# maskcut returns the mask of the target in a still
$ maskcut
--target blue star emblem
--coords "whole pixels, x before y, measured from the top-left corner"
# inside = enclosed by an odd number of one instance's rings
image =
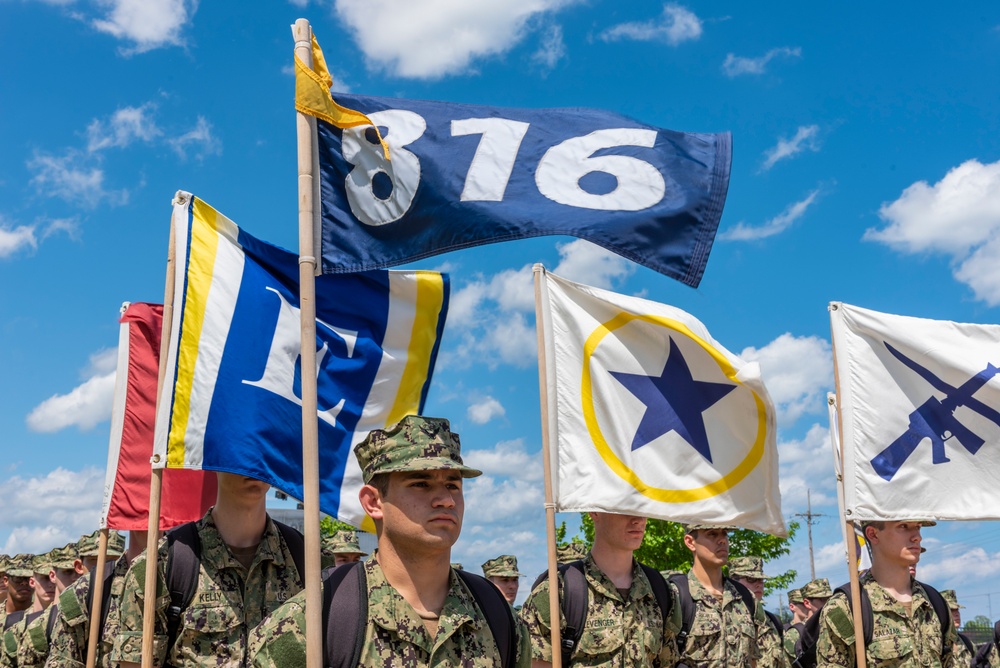
[[[632,442],[630,450],[634,451],[673,430],[711,463],[712,458],[702,413],[732,391],[737,386],[728,384],[694,380],[686,361],[671,337],[668,357],[660,376],[650,376],[620,372],[610,372],[613,377],[645,404],[646,408]]]

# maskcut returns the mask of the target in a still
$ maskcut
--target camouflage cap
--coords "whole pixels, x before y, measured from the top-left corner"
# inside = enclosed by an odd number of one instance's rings
[[[511,555],[501,555],[482,564],[483,573],[485,577],[519,577],[524,575],[517,570],[517,561],[515,556]]]
[[[695,524],[689,524],[685,525],[685,533],[690,533],[694,531],[701,530],[719,529],[727,531],[732,531],[737,528],[733,526],[713,524],[697,523]]]
[[[824,578],[820,578],[810,582],[803,587],[801,591],[804,598],[815,598],[826,599],[832,597],[833,593],[830,587],[828,579]]]
[[[558,563],[569,563],[573,561],[581,560],[586,558],[588,551],[584,543],[577,541],[573,541],[568,544],[562,545],[558,545],[556,549]]]
[[[789,590],[787,595],[789,603],[802,604],[803,602],[803,598],[802,589],[792,589],[794,590]]]
[[[332,554],[357,554],[365,556],[368,554],[360,548],[356,531],[341,530],[336,532],[330,538],[324,538],[324,548],[327,553]]]
[[[963,609],[966,607],[959,604],[957,600],[957,595],[955,590],[951,589],[941,590],[940,593],[942,597],[947,602],[949,607],[952,610]]]
[[[118,558],[125,552],[126,542],[125,535],[117,531],[110,531],[108,537],[107,557],[112,558]]]
[[[927,520],[910,519],[906,520],[862,520],[860,523],[863,531],[863,529],[877,522],[903,521],[919,523],[923,527],[932,527],[936,526],[937,522],[932,520]]]
[[[32,568],[33,574],[42,574],[47,575],[52,569],[52,551],[41,554],[34,555],[32,559]]]
[[[450,564],[451,568],[455,569],[456,570],[464,570],[463,564],[460,562],[451,562]]]
[[[451,431],[449,420],[411,415],[405,417],[393,426],[373,431],[353,449],[363,473],[364,484],[369,484],[374,474],[407,471],[423,471],[449,469],[460,471],[463,478],[481,476],[481,471],[464,466],[460,453],[459,435]]]
[[[5,574],[9,565],[10,561],[10,557],[4,554],[0,554],[0,574]]]
[[[56,548],[50,552],[52,566],[54,569],[67,570],[74,569],[76,560],[78,557],[76,543],[72,543],[61,548]]]
[[[763,573],[763,559],[759,557],[749,556],[735,558],[729,561],[728,567],[730,577],[742,577],[763,580],[769,577]]]
[[[100,549],[100,530],[97,530],[90,534],[82,536],[78,542],[79,553],[81,557],[98,557]],[[108,543],[106,556],[109,558],[118,558],[125,552],[125,536],[117,531],[109,531],[108,536]]]
[[[33,555],[27,554],[18,554],[11,558],[6,572],[8,576],[27,578],[33,576]]]

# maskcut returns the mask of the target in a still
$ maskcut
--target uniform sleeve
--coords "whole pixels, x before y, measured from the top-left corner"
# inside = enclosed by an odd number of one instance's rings
[[[49,647],[49,653],[45,663],[45,668],[84,668],[86,658],[85,653],[86,645],[86,639],[82,643],[80,637],[86,629],[86,625],[82,624],[69,626],[60,608],[57,612]]]
[[[124,662],[141,663],[146,560],[144,555],[134,561],[126,576],[119,613],[120,630],[115,642],[111,658],[113,664]],[[157,567],[157,587],[156,618],[154,624],[154,634],[153,662],[156,667],[164,665],[167,652],[167,627],[166,610],[169,604],[169,596],[166,592],[164,553],[160,552]]]
[[[942,657],[942,668],[957,668],[963,664],[956,660],[956,654],[954,650],[957,644],[961,644],[954,624],[948,623],[946,626],[947,628],[942,647],[953,649]]]
[[[249,664],[257,668],[304,668],[306,664],[305,623],[305,593],[301,592],[295,596],[262,621],[249,635],[247,657]]]
[[[545,579],[536,587],[531,592],[521,609],[520,614],[530,637],[530,652],[533,659],[543,661],[552,662],[551,634],[549,600],[549,580]]]
[[[516,629],[517,635],[517,653],[516,660],[514,665],[518,668],[530,668],[532,660],[531,638],[526,625],[523,620],[519,616],[515,614]]]
[[[48,643],[45,637],[45,630],[52,612],[51,606],[42,614],[33,620],[26,628],[20,638],[17,650],[17,668],[39,668],[44,665],[49,650]]]
[[[820,611],[819,628],[819,635],[816,652],[818,668],[833,667],[831,666],[853,668],[856,662],[854,645],[855,641],[853,619],[846,598],[842,596],[836,596],[828,600]]]
[[[657,664],[663,668],[671,668],[681,661],[677,646],[677,635],[680,631],[682,626],[682,612],[679,594],[675,586],[668,582],[668,586],[672,596],[672,604],[669,617],[663,621],[664,632],[661,649],[657,659]]]

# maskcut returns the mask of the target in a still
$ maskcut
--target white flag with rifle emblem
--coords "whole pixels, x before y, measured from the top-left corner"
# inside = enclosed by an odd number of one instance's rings
[[[969,520],[1000,519],[1000,326],[955,323],[880,313],[833,301],[830,310],[844,448],[844,486],[846,513],[849,519],[918,519]]]

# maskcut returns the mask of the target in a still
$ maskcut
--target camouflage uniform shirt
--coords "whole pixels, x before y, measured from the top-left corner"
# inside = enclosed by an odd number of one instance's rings
[[[958,637],[953,647],[954,665],[964,667],[971,666],[975,653],[975,645],[973,642],[973,650],[971,653],[961,638]]]
[[[190,605],[182,612],[176,640],[172,647],[167,647],[167,623],[166,610],[170,604],[165,575],[168,552],[166,540],[161,540],[158,553],[158,575],[154,647],[154,666],[162,666],[166,657],[172,666],[243,666],[246,662],[247,637],[250,630],[303,588],[290,552],[274,523],[268,517],[265,531],[249,570],[245,569],[225,544],[215,525],[210,511],[197,524],[201,547],[201,561],[197,587]],[[142,555],[132,563],[126,576],[119,611],[120,627],[111,656],[112,662],[141,662],[141,655],[146,558]]]
[[[647,577],[637,562],[633,561],[632,585],[624,598],[612,581],[594,562],[589,553],[584,561],[584,570],[588,586],[587,613],[583,632],[572,657],[571,665],[583,667],[609,666],[622,667],[673,667],[678,659],[675,638],[681,624],[680,605],[674,605],[669,619],[665,620]],[[531,637],[531,651],[534,659],[551,662],[552,658],[548,579],[533,589],[520,611]],[[561,615],[560,628],[565,629],[566,621]],[[560,575],[558,587],[563,588],[563,579]]]
[[[790,663],[794,661],[796,657],[796,644],[799,640],[801,634],[800,629],[805,623],[801,623],[789,625],[784,631],[784,650],[787,658]]]
[[[87,648],[89,641],[89,612],[86,607],[90,590],[92,574],[86,574],[78,579],[60,595],[56,618],[49,644],[48,657],[45,664],[46,668],[81,668],[85,666]],[[102,668],[110,668],[110,656],[119,628],[118,613],[126,575],[130,566],[124,554],[114,564],[107,618],[100,640],[96,658],[96,665]]]
[[[755,615],[756,625],[759,643],[761,650],[761,656],[757,663],[758,668],[790,668],[791,662],[786,655],[782,637],[772,619],[765,612],[762,624],[758,619],[759,615]],[[758,609],[762,605],[758,603]]]
[[[44,666],[48,652],[48,644],[45,634],[52,614],[57,611],[57,605],[50,605],[39,615],[28,622],[24,631],[18,640],[16,665],[20,668],[36,668]]]
[[[20,638],[23,634],[26,627],[26,619],[23,617],[5,631],[0,639],[0,668],[15,668],[17,665],[17,648]]]
[[[488,625],[473,596],[453,570],[450,575],[450,588],[440,614],[437,635],[432,638],[417,613],[387,581],[378,563],[377,554],[363,564],[367,583],[368,608],[363,649],[358,668],[383,668],[387,666],[487,668],[499,665],[499,653]],[[305,596],[303,592],[284,605],[251,633],[248,656],[253,666],[264,668],[297,668],[305,666]],[[527,634],[522,624],[517,622],[518,651],[515,665],[521,668],[530,667],[530,653]]]
[[[767,621],[762,607],[755,605],[753,611],[748,610],[739,592],[729,580],[725,581],[722,600],[710,595],[697,578],[689,571],[688,581],[691,594],[696,610],[680,661],[691,668],[713,668],[733,666],[749,666],[761,657],[761,649],[758,643],[757,629]],[[679,591],[672,585],[675,599],[679,600]]]
[[[954,626],[948,622],[947,638],[942,639],[940,621],[921,586],[913,581],[911,613],[874,580],[868,572],[860,580],[870,599],[873,617],[872,641],[866,648],[867,666],[871,668],[915,668],[919,666],[951,668],[955,663],[953,654],[948,650],[942,658],[942,647],[952,648],[957,638]],[[819,667],[830,666],[854,667],[856,663],[854,629],[851,612],[847,598],[839,594],[828,600],[820,612],[820,631],[817,646],[817,662]]]

